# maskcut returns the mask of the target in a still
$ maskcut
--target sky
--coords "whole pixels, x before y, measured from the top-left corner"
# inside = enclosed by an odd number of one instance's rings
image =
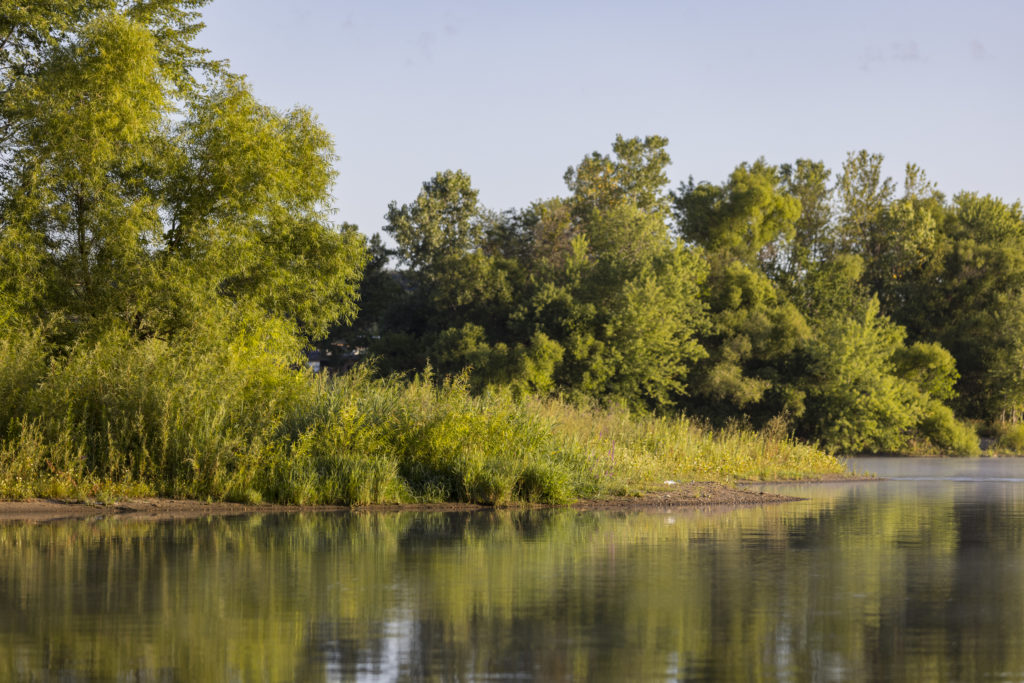
[[[203,10],[206,27],[197,42],[249,78],[258,99],[277,108],[309,107],[333,136],[339,157],[335,221],[356,223],[366,235],[381,230],[389,201],[413,202],[423,182],[442,169],[461,169],[469,173],[484,205],[496,210],[529,206],[532,201],[566,194],[563,173],[591,152],[609,153],[615,135],[668,137],[672,187],[687,178],[722,183],[737,164],[763,157],[775,165],[809,157],[837,170],[850,151],[865,149],[885,155],[885,171],[899,181],[906,163],[917,163],[947,196],[968,189],[1014,201],[1024,196],[1024,43],[1018,36],[1024,20],[1024,2],[917,0],[718,1],[434,0],[215,0]]]

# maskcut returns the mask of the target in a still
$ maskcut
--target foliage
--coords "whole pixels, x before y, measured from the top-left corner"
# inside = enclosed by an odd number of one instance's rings
[[[996,441],[995,446],[997,451],[1018,454],[1024,453],[1024,424],[1018,423],[996,423]]]
[[[373,502],[458,501],[498,504],[520,501],[563,503],[582,497],[642,491],[674,477],[773,478],[839,471],[842,465],[813,448],[793,443],[784,436],[734,432],[716,436],[684,419],[631,418],[627,413],[576,408],[554,400],[516,399],[506,390],[472,396],[464,377],[437,383],[427,374],[410,382],[374,379],[363,369],[333,379],[292,369],[300,348],[286,324],[259,315],[231,319],[227,310],[182,333],[173,343],[158,339],[137,340],[126,330],[113,329],[93,341],[79,341],[65,358],[43,362],[44,353],[24,354],[38,345],[38,332],[17,333],[0,345],[0,378],[3,382],[5,431],[0,442],[0,496],[90,497],[132,491],[179,497],[256,502],[360,504]]]
[[[947,408],[985,419],[1018,419],[1024,405],[1020,397],[1024,291],[1014,259],[1023,252],[1020,207],[964,193],[949,203],[916,165],[908,164],[901,192],[882,172],[883,156],[862,151],[850,154],[837,175],[811,159],[774,167],[762,159],[739,165],[722,184],[686,182],[674,193],[666,192],[667,141],[661,137],[618,138],[610,154],[592,153],[565,173],[569,196],[535,202],[527,209],[496,214],[481,207],[467,175],[460,171],[437,173],[412,204],[390,206],[388,229],[398,245],[391,252],[378,241],[363,296],[381,305],[363,311],[353,327],[336,329],[336,339],[364,339],[383,371],[421,372],[430,361],[444,378],[468,370],[473,392],[504,385],[520,396],[533,392],[663,413],[685,410],[722,426],[736,419],[761,427],[782,418],[802,436],[839,449],[893,450],[924,443],[945,451],[972,452],[973,428],[951,416]]]
[[[906,314],[921,333],[941,343],[954,354],[961,377],[957,387],[961,398],[957,403],[963,414],[992,420],[1019,416],[1024,405],[1024,379],[1021,374],[1021,342],[1024,325],[1024,219],[1020,203],[1011,205],[989,196],[962,193],[956,196],[942,223],[939,245]]]
[[[0,166],[0,323],[51,321],[53,337],[68,345],[83,335],[101,335],[112,326],[124,325],[139,337],[173,335],[191,324],[194,313],[227,302],[288,321],[308,337],[323,336],[332,322],[355,314],[355,291],[363,260],[363,246],[352,225],[338,229],[327,221],[334,159],[330,138],[309,111],[300,108],[283,113],[256,102],[244,80],[203,59],[203,51],[188,44],[198,30],[197,1],[117,2],[60,2],[4,14],[8,26],[0,66],[0,124],[5,138]]]
[[[350,331],[339,330],[339,336],[351,335],[374,319],[379,337],[370,344],[383,370],[421,371],[429,360],[444,376],[472,368],[472,385],[478,392],[491,385],[509,385],[517,392],[536,391],[609,401],[622,401],[637,408],[666,407],[686,391],[686,376],[692,363],[704,354],[695,337],[706,321],[698,293],[705,272],[695,250],[673,242],[666,223],[669,213],[665,168],[669,161],[663,138],[616,138],[611,156],[594,153],[565,174],[572,197],[537,203],[525,211],[495,215],[480,207],[468,175],[461,171],[444,171],[425,183],[414,202],[400,206],[392,202],[385,230],[395,239],[399,270],[368,296],[392,290],[391,314],[365,311]],[[404,285],[400,293],[392,286],[396,280]]]
[[[680,236],[703,247],[710,274],[702,295],[710,310],[711,324],[700,341],[708,351],[708,357],[697,365],[689,409],[720,421],[742,416],[753,417],[762,422],[781,414],[797,418],[804,414],[804,393],[793,381],[791,367],[798,362],[812,334],[803,316],[779,287],[768,278],[762,266],[781,242],[793,239],[801,205],[797,199],[783,191],[778,170],[759,159],[754,165],[740,164],[721,187],[707,183],[683,185],[675,196],[674,207]]]
[[[275,317],[292,319],[313,337],[322,337],[336,320],[353,318],[356,311],[355,289],[363,266],[362,242],[352,225],[331,226],[328,219],[330,193],[334,177],[332,140],[308,110],[299,108],[281,113],[256,101],[243,80],[232,77],[213,82],[193,106],[173,141],[178,149],[165,152],[174,160],[165,186],[169,216],[163,258],[188,273],[191,290],[201,283],[203,293],[249,303]],[[188,299],[196,295],[187,291],[179,295]]]
[[[947,350],[937,343],[918,342],[908,346],[897,348],[893,357],[896,374],[903,379],[913,382],[919,390],[942,402],[956,397],[955,385],[959,377],[954,358]]]
[[[654,483],[666,465],[713,476],[791,470],[750,460],[723,469],[680,463],[697,442],[682,410],[725,428],[736,457],[763,438],[792,455],[784,430],[839,450],[896,450],[923,443],[941,451],[974,454],[978,437],[958,416],[1015,424],[1024,413],[1024,221],[1020,204],[964,192],[948,201],[913,163],[907,166],[902,188],[882,173],[882,155],[852,152],[837,174],[815,161],[740,163],[722,183],[687,181],[674,194],[667,189],[667,139],[616,136],[609,153],[593,152],[565,172],[566,194],[502,213],[487,210],[466,172],[446,169],[426,181],[412,202],[387,207],[387,242],[378,235],[367,250],[355,226],[331,222],[335,155],[330,136],[307,108],[280,111],[257,101],[246,81],[193,45],[204,0],[57,0],[5,6],[0,18],[0,448],[6,495],[138,486],[167,495],[262,500],[367,502],[381,500],[557,501]],[[376,362],[341,379],[312,378],[301,369],[303,345],[322,338],[329,347]],[[610,437],[589,433],[577,420],[601,423],[630,446],[629,466],[595,462]],[[655,445],[643,445],[642,429],[665,430]],[[776,429],[774,437],[744,432],[736,424]]]
[[[964,456],[977,456],[981,451],[978,435],[972,427],[956,419],[952,410],[947,406],[935,401],[929,401],[926,406],[924,414],[919,422],[918,432],[928,440],[930,446],[929,451]]]
[[[922,407],[912,386],[895,376],[892,358],[903,342],[904,331],[879,314],[878,300],[871,300],[861,316],[832,318],[825,321],[811,352],[813,363],[811,370],[812,382],[808,388],[809,421],[816,433],[821,434],[826,442],[845,452],[899,450],[906,442],[908,430],[915,425],[921,415]]]
[[[694,185],[692,180],[681,187],[674,204],[680,232],[685,239],[701,245],[710,251],[723,252],[747,263],[752,263],[767,246],[781,239],[792,239],[795,235],[795,223],[801,211],[799,199],[781,190],[778,170],[759,159],[755,164],[742,164],[733,171],[727,182],[720,186],[704,183]]]

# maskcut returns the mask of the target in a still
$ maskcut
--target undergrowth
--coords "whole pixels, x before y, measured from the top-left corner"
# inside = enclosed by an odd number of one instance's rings
[[[260,329],[241,334],[211,326],[169,342],[157,339],[138,341],[125,332],[109,332],[59,354],[50,350],[42,331],[11,332],[0,343],[0,497],[116,498],[143,495],[209,500],[311,504],[460,501],[500,505],[521,502],[564,504],[576,499],[643,492],[670,480],[786,479],[841,473],[843,465],[818,449],[789,439],[781,428],[757,432],[737,427],[714,432],[685,418],[638,416],[614,409],[583,409],[554,399],[516,398],[506,391],[473,396],[464,377],[437,382],[429,374],[410,381],[377,379],[358,369],[334,379],[295,369],[295,348],[273,344],[274,335]]]

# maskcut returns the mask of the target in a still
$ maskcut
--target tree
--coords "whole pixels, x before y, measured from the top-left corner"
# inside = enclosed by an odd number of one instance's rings
[[[760,159],[752,164],[741,164],[731,173],[727,182],[719,186],[708,183],[683,184],[675,196],[674,207],[678,228],[682,237],[711,251],[723,253],[748,264],[760,263],[768,258],[763,251],[777,240],[793,238],[801,206],[799,200],[783,191],[777,169]]]
[[[0,317],[28,321],[63,315],[59,334],[68,340],[115,323],[126,325],[140,335],[171,336],[206,307],[251,307],[266,315],[288,320],[295,330],[314,337],[323,335],[333,319],[352,315],[364,247],[351,226],[338,229],[328,221],[329,194],[333,180],[331,140],[306,109],[280,113],[255,101],[243,79],[227,75],[188,42],[200,28],[196,1],[103,2],[96,0],[19,6],[3,14],[0,63],[2,133],[6,141],[0,162]]]
[[[793,225],[793,234],[788,238],[784,231],[768,246],[762,259],[766,273],[792,296],[799,297],[803,285],[809,272],[818,264],[833,253],[833,189],[828,185],[832,173],[822,163],[799,158],[794,164],[783,164],[778,168],[782,191],[800,202],[800,213]]]
[[[483,232],[477,190],[473,188],[469,175],[460,170],[454,171],[437,172],[433,178],[425,182],[415,201],[400,207],[394,201],[389,205],[385,230],[397,243],[397,257],[412,271],[427,277],[438,277],[437,269],[447,260],[460,257],[479,246]]]
[[[958,406],[966,415],[991,420],[1001,417],[1018,418],[1024,410],[1024,376],[1022,372],[1024,328],[1024,211],[1019,203],[1009,204],[993,197],[961,192],[955,196],[939,227],[933,254],[919,276],[918,285],[905,308],[907,316],[921,336],[936,340],[953,353],[961,376],[957,389],[960,395]]]
[[[298,108],[283,113],[256,101],[243,79],[228,76],[210,84],[191,105],[189,117],[175,130],[164,188],[169,219],[164,238],[164,260],[189,269],[193,282],[203,282],[205,291],[236,302],[248,302],[271,315],[294,320],[307,335],[320,339],[337,319],[355,318],[357,289],[365,256],[363,241],[353,225],[333,226],[330,221],[330,198],[335,175],[332,139],[308,109]]]
[[[142,180],[140,168],[153,157],[154,129],[169,107],[159,73],[156,44],[148,30],[119,14],[99,15],[81,27],[76,40],[45,47],[46,57],[34,64],[30,75],[15,66],[7,69],[5,122],[13,137],[13,152],[4,159],[0,205],[4,261],[11,262],[15,251],[25,250],[20,260],[25,268],[7,288],[9,308],[23,314],[34,309],[54,310],[62,308],[75,317],[102,315],[127,293],[145,292],[145,267],[149,252],[159,240],[160,220],[155,204],[139,191]]]
[[[571,236],[562,267],[538,290],[531,306],[542,332],[563,345],[566,351],[558,378],[567,391],[595,398],[621,400],[635,407],[665,407],[686,392],[686,379],[694,362],[705,355],[696,338],[707,322],[699,291],[706,274],[697,251],[672,239],[667,222],[670,206],[665,168],[671,160],[665,150],[668,140],[656,136],[628,139],[618,136],[612,146],[613,157],[594,152],[564,175],[572,194],[567,201],[570,223],[559,233]]]
[[[669,405],[685,391],[685,378],[691,364],[704,353],[693,335],[705,322],[698,289],[705,274],[695,251],[672,240],[666,222],[669,212],[664,168],[668,161],[665,138],[619,138],[613,143],[613,156],[593,153],[565,174],[572,196],[537,202],[525,210],[497,215],[480,208],[468,176],[460,171],[437,173],[410,204],[391,203],[386,231],[395,239],[399,270],[394,275],[407,287],[399,315],[386,316],[394,322],[376,345],[384,369],[416,369],[429,361],[444,374],[472,367],[471,381],[478,390],[491,383],[511,385],[522,391],[552,391],[599,400],[614,400],[645,408]]]
[[[694,372],[691,411],[721,420],[743,416],[764,420],[781,413],[797,418],[804,413],[803,396],[793,375],[799,372],[801,352],[811,335],[803,316],[764,272],[779,260],[778,248],[794,238],[795,224],[800,214],[800,201],[785,192],[777,169],[760,160],[752,164],[740,164],[723,185],[684,183],[675,196],[674,209],[681,238],[703,247],[710,273],[702,294],[710,310],[711,324],[701,341],[709,353]]]
[[[425,182],[414,202],[399,206],[396,201],[390,204],[384,229],[395,241],[400,277],[406,287],[406,295],[400,305],[403,311],[390,334],[404,335],[419,348],[419,353],[407,356],[417,359],[411,369],[419,368],[426,364],[428,352],[437,335],[448,328],[459,328],[468,323],[483,327],[489,335],[503,336],[509,293],[506,277],[494,258],[482,248],[489,214],[478,202],[478,191],[473,187],[469,175],[460,170],[437,173]],[[399,338],[392,337],[388,344]]]
[[[946,403],[954,398],[958,374],[953,356],[937,342],[916,342],[905,346],[906,329],[883,314],[877,297],[862,281],[864,262],[859,255],[841,253],[815,266],[806,277],[801,301],[813,334],[807,353],[809,372],[799,381],[808,398],[807,413],[797,426],[802,434],[847,452],[899,450],[914,442],[916,448],[970,455],[978,452],[978,439],[972,427],[957,421]]]
[[[881,154],[870,154],[865,150],[849,154],[837,179],[836,192],[840,208],[835,234],[835,250],[846,253],[858,253],[866,256],[867,260],[876,255],[876,251],[884,248],[884,242],[878,234],[878,222],[895,193],[895,185],[891,178],[883,177],[881,168],[884,158]]]
[[[569,167],[563,178],[571,193],[574,212],[578,218],[584,219],[588,213],[606,211],[617,205],[629,205],[646,214],[665,217],[669,210],[669,197],[666,191],[667,179],[666,169],[671,161],[666,149],[669,140],[660,136],[625,138],[618,134],[612,146],[614,157],[594,152],[574,167]]]
[[[903,343],[905,332],[880,314],[877,299],[871,299],[859,315],[831,316],[822,323],[812,349],[811,381],[806,386],[809,400],[807,421],[814,433],[826,443],[846,453],[898,450],[905,445],[911,430],[923,416],[924,408],[919,394],[910,383],[903,381],[896,375],[893,359]]]

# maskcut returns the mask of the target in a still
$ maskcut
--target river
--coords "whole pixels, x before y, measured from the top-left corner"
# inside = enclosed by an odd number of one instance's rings
[[[852,467],[888,477],[885,481],[771,486],[771,490],[803,496],[805,501],[759,507],[611,512],[558,510],[526,511],[282,514],[160,522],[120,519],[0,524],[0,680],[141,681],[650,680],[1024,680],[1024,459],[867,459],[852,461]]]

